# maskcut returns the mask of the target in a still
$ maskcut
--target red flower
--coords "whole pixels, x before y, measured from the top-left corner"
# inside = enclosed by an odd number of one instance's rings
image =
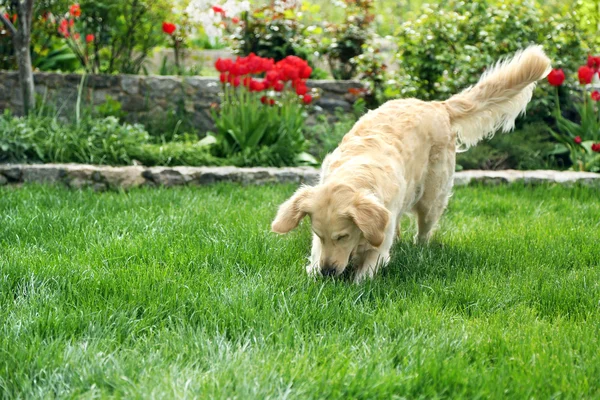
[[[240,20],[238,17],[234,17],[231,19],[232,23],[237,24],[241,21]]]
[[[304,83],[302,82],[296,85],[296,94],[302,96],[306,94],[308,90],[308,89]]]
[[[73,27],[74,26],[74,22],[76,21],[73,20],[69,20],[68,23],[69,27]]]
[[[241,81],[240,83],[240,78],[236,76],[237,77],[234,77],[232,85],[237,88],[238,86],[239,88]]]
[[[591,149],[593,152],[597,152],[600,153],[600,143],[594,143],[593,145],[592,143]]]
[[[312,69],[310,66],[307,66],[303,68],[302,72],[300,77],[304,79],[308,79],[312,73],[313,70]]]
[[[16,22],[17,18],[17,14],[13,14],[12,19],[8,13],[5,13],[4,16],[6,19],[12,21],[13,25]]]
[[[69,25],[67,20],[63,19],[60,23],[58,27],[58,33],[64,37],[67,38],[70,36],[69,31]]]
[[[595,73],[593,69],[589,67],[585,66],[581,66],[578,71],[578,75],[580,83],[583,84],[590,84]]]
[[[73,16],[77,18],[80,17],[81,13],[81,9],[79,4],[77,3],[72,5],[71,5],[69,9],[69,13]]]
[[[599,70],[600,68],[600,57],[596,56],[596,57],[589,55],[588,54],[587,66],[595,71],[595,72]]]
[[[217,14],[222,14],[220,15],[225,16],[225,11],[222,7],[215,5],[213,7],[212,5],[212,10]]]
[[[74,35],[74,39],[77,40],[81,39],[80,38],[80,34],[79,33],[75,33]]]
[[[276,81],[273,85],[274,90],[278,92],[282,92],[284,88],[284,84],[280,81]]]
[[[265,90],[265,86],[263,82],[257,80],[251,79],[248,86],[250,91],[253,92],[260,92],[264,90]]]
[[[215,63],[215,68],[220,72],[228,72],[230,71],[233,64],[233,61],[229,59],[224,59],[218,58],[216,62]]]
[[[275,100],[273,99],[269,99],[269,105],[271,106],[275,105]]]
[[[86,42],[89,43],[93,42],[95,40],[95,36],[92,34],[87,34],[86,37]]]
[[[269,98],[268,100],[267,96],[262,96],[260,100],[262,102],[260,103],[267,104],[269,102]]]
[[[226,73],[224,72],[222,72],[219,77],[221,83],[225,84],[227,82],[228,78]]]
[[[303,101],[305,104],[309,104],[311,103],[313,99],[311,95],[309,94],[305,94],[303,97]]]
[[[592,100],[596,101],[600,101],[600,92],[596,90],[592,92],[591,95]]]
[[[162,27],[163,32],[168,35],[172,35],[175,31],[176,29],[176,25],[172,23],[167,22],[163,22]]]
[[[563,70],[561,69],[554,69],[549,73],[547,78],[550,85],[555,86],[561,86],[563,83],[565,79],[565,75]]]
[[[582,138],[580,136],[576,136],[574,139],[574,142],[577,144],[581,144],[582,142]]]

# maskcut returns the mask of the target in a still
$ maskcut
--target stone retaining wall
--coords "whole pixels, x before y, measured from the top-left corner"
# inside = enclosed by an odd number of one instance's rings
[[[149,167],[136,166],[116,167],[73,164],[39,164],[35,165],[3,164],[0,168],[0,186],[27,183],[44,183],[61,184],[73,188],[90,187],[97,190],[118,189],[126,189],[145,186],[164,186],[205,185],[220,182],[233,182],[243,184],[271,184],[275,183],[314,184],[318,179],[318,169],[306,167],[282,168],[193,167]],[[529,184],[552,183],[563,185],[580,184],[600,188],[600,174],[592,173],[564,171],[516,171],[512,170],[500,171],[474,171],[458,171],[455,176],[455,185],[460,186],[478,182],[489,184],[506,184],[521,182]]]
[[[219,101],[220,84],[217,78],[200,77],[151,76],[129,75],[88,75],[86,79],[83,93],[84,101],[88,104],[98,105],[106,102],[108,96],[120,102],[129,122],[147,121],[151,118],[159,118],[164,113],[177,107],[184,107],[201,133],[212,128],[212,120],[210,114],[211,105]],[[45,73],[35,73],[34,77],[36,93],[49,102],[56,105],[63,115],[73,115],[78,95],[78,88],[81,82],[81,75],[75,74]],[[314,105],[332,115],[337,107],[349,112],[354,98],[348,91],[352,88],[362,88],[361,83],[354,81],[340,81],[315,80],[306,82],[309,87],[320,89],[322,96]],[[13,71],[0,71],[0,112],[7,108],[19,115],[22,111],[22,97],[18,80],[18,73]]]

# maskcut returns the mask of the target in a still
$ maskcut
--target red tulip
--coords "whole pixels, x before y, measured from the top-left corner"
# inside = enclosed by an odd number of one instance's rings
[[[576,136],[574,139],[574,142],[577,144],[581,144],[582,142],[582,138],[580,136]]]
[[[215,63],[215,68],[220,72],[228,72],[230,71],[233,64],[232,60],[228,59],[224,59],[218,58],[216,62]]]
[[[303,97],[303,101],[305,104],[309,104],[311,103],[313,99],[311,95],[309,94],[305,94]]]
[[[87,34],[86,37],[86,42],[89,43],[93,42],[95,40],[95,36],[92,34]]]
[[[240,78],[236,76],[235,78],[234,76],[233,82],[234,83],[232,83],[235,88],[236,86],[236,88],[240,86]]]
[[[595,102],[600,101],[600,92],[596,90],[592,92],[591,95],[592,100],[597,101]]]
[[[301,78],[306,79],[310,78],[311,75],[313,70],[312,69],[310,66],[306,66],[302,71],[301,76]]]
[[[561,86],[563,83],[565,79],[565,75],[563,70],[561,69],[554,69],[549,73],[547,78],[550,85],[555,86]]]
[[[280,81],[276,81],[273,85],[274,90],[278,92],[282,92],[284,88],[284,84]]]
[[[593,152],[597,152],[600,153],[600,143],[594,143],[593,145],[592,143],[591,149]]]
[[[301,96],[305,95],[307,93],[308,89],[304,83],[299,83],[301,84],[297,84],[296,89],[296,94],[300,95]]]
[[[77,18],[81,15],[81,10],[80,5],[76,3],[76,4],[71,5],[69,9],[69,13],[73,16]]]
[[[228,78],[226,73],[222,72],[219,77],[221,83],[225,84],[227,82]]]
[[[70,36],[69,31],[69,25],[67,20],[63,19],[60,23],[58,27],[58,33],[64,37],[67,38]]]
[[[163,32],[168,35],[172,35],[175,31],[176,29],[176,25],[172,23],[167,22],[163,22],[162,27]]]
[[[579,68],[578,73],[579,80],[581,84],[590,84],[595,73],[593,69],[587,66],[583,66]]]
[[[587,66],[595,71],[598,71],[600,68],[600,57],[596,56],[596,57],[589,55],[588,54]]]
[[[220,15],[225,16],[225,11],[222,7],[215,5],[213,7],[212,5],[212,9],[215,13],[222,14]]]
[[[271,106],[275,105],[275,100],[273,99],[269,99],[269,105]]]
[[[267,96],[262,96],[260,100],[262,102],[260,103],[267,104],[269,102],[269,98],[268,100]]]

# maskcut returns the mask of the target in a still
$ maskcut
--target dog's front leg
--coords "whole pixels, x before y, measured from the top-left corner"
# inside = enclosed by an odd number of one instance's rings
[[[319,265],[321,253],[321,241],[317,235],[313,234],[313,240],[311,252],[311,256],[309,258],[309,263],[306,267],[306,270],[309,276],[318,276],[320,273],[320,265]]]
[[[390,251],[393,244],[396,231],[396,226],[390,226],[386,231],[384,242],[377,248],[372,248],[364,251],[359,258],[359,259],[354,277],[354,282],[359,283],[368,278],[373,278],[377,272],[379,268],[387,264],[390,258]]]

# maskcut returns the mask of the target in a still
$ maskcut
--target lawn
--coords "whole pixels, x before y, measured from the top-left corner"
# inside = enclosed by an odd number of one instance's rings
[[[135,190],[127,193],[98,193],[43,186],[0,189],[0,397],[84,397],[349,398],[434,397],[587,398],[600,397],[600,206],[598,190],[579,188],[506,186],[457,188],[434,243],[425,248],[412,245],[408,240],[397,245],[392,263],[374,281],[358,286],[344,280],[311,280],[303,274],[310,238],[308,223],[287,237],[277,237],[268,230],[277,205],[293,191],[293,186],[247,187],[221,185],[201,188]],[[406,220],[407,238],[415,228]]]

